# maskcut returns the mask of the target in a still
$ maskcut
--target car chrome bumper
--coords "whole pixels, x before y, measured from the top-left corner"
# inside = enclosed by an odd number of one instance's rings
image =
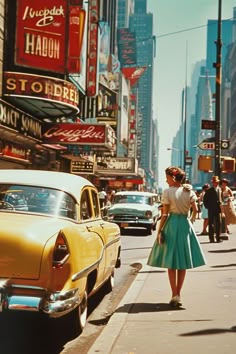
[[[73,289],[62,293],[58,292],[54,293],[47,293],[43,288],[43,296],[13,295],[11,293],[14,288],[22,288],[19,286],[5,287],[0,285],[0,312],[11,311],[16,311],[39,312],[44,313],[50,317],[60,317],[71,311],[79,305],[80,301],[79,293],[78,289]],[[35,287],[23,287],[24,289],[35,290]]]

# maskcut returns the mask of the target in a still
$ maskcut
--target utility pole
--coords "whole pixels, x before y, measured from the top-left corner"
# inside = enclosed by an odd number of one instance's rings
[[[216,63],[214,63],[214,67],[216,68],[216,82],[215,103],[215,175],[220,177],[221,179],[221,73],[221,52],[222,46],[221,31],[222,23],[221,19],[222,5],[222,0],[218,0],[218,31],[216,45],[217,49],[216,50]]]
[[[183,159],[183,169],[185,172],[186,166],[186,156],[187,156],[186,152],[186,148],[187,142],[186,143],[187,137],[186,135],[187,131],[187,95],[188,91],[187,84],[187,79],[188,59],[188,42],[186,42],[186,61],[185,78],[185,87],[184,92],[185,90],[184,103],[184,134]]]

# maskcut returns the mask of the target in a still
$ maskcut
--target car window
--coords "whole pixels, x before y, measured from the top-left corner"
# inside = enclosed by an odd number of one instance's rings
[[[19,212],[40,213],[57,216],[68,217],[66,218],[76,219],[76,203],[73,197],[63,191],[47,188],[36,186],[31,186],[8,184],[0,184],[0,212],[5,210],[15,212]]]
[[[149,196],[130,195],[118,195],[114,197],[113,205],[115,203],[134,203],[143,204],[147,204],[151,205],[152,203],[151,198],[147,197]]]
[[[92,204],[93,208],[95,217],[99,217],[100,215],[99,208],[99,204],[97,194],[95,191],[92,191],[92,200],[93,206]]]
[[[87,189],[82,192],[80,204],[80,216],[81,220],[85,220],[91,218],[92,214],[91,204],[90,202],[89,195],[89,191]]]

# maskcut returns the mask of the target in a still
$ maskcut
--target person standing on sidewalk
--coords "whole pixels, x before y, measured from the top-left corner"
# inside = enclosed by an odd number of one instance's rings
[[[220,185],[222,193],[222,209],[224,213],[225,217],[226,231],[226,233],[230,234],[229,227],[230,224],[235,224],[236,222],[236,217],[233,204],[232,202],[234,199],[233,193],[231,189],[228,185],[229,183],[227,179],[223,178],[220,182]]]
[[[203,228],[201,233],[199,234],[202,235],[208,235],[208,229],[207,231],[208,223],[208,210],[204,205],[203,200],[206,190],[210,188],[210,185],[207,183],[202,186],[202,191],[199,198],[202,205],[201,209],[202,209],[201,217],[203,220]]]
[[[181,291],[185,278],[186,270],[200,266],[205,265],[206,263],[201,247],[194,230],[192,223],[195,219],[197,212],[197,207],[196,203],[197,197],[190,184],[183,184],[185,177],[185,172],[181,169],[172,165],[165,170],[167,183],[170,187],[163,191],[162,197],[163,211],[157,234],[157,238],[153,246],[148,259],[147,264],[153,267],[167,268],[169,281],[172,293],[172,297],[169,303],[173,306],[181,306],[181,298],[180,300]],[[192,211],[191,219],[189,219],[190,207]]]
[[[222,192],[220,186],[219,188],[219,183],[220,181],[218,176],[213,176],[211,182],[212,182],[212,186],[208,189],[206,191],[204,195],[203,200],[204,205],[208,210],[208,217],[209,237],[209,241],[214,244],[214,232],[216,236],[216,242],[222,242],[222,239],[220,238],[221,228],[221,212],[222,196]]]

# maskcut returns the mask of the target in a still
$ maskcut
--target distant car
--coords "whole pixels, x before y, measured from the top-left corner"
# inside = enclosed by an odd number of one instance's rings
[[[0,218],[1,222],[0,233],[0,312],[24,311],[36,312],[45,316],[55,318],[63,316],[71,330],[81,332],[86,322],[88,298],[103,286],[111,292],[114,282],[114,269],[120,266],[120,229],[116,224],[105,221],[101,218],[97,188],[87,180],[75,175],[59,172],[24,170],[0,170]],[[17,204],[17,198],[22,201]]]
[[[234,198],[233,203],[235,211],[236,209],[236,191],[232,191]]]
[[[160,213],[159,208],[158,195],[154,193],[147,192],[133,191],[123,191],[115,193],[112,204],[108,209],[107,212],[107,219],[117,224],[120,228],[122,233],[124,229],[129,227],[138,228],[145,228],[148,234],[151,234],[152,230],[156,230],[156,226]]]

